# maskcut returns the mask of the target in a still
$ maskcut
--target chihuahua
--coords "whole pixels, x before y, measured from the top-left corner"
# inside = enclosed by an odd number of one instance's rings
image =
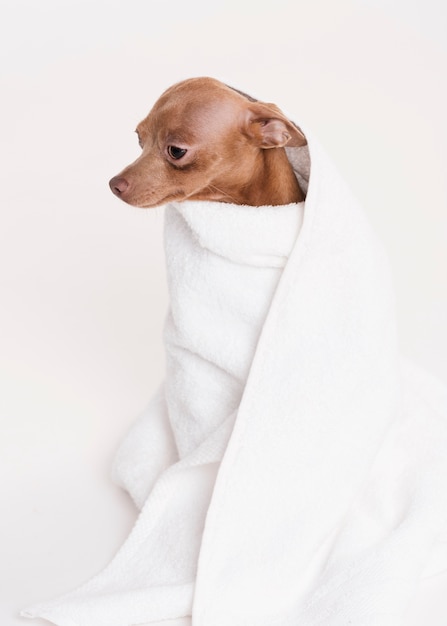
[[[279,205],[302,202],[304,196],[283,147],[298,147],[306,145],[306,140],[299,128],[286,117],[276,105],[261,102],[212,78],[202,77],[189,79],[176,84],[163,93],[145,119],[136,128],[142,154],[119,174],[111,179],[109,185],[114,194],[129,204],[144,208],[153,208],[172,201],[197,200],[216,201],[250,206]]]

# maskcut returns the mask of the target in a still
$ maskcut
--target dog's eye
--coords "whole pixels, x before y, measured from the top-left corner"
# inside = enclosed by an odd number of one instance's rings
[[[170,157],[175,160],[179,160],[180,159],[186,154],[187,150],[179,147],[171,145],[167,147],[167,151]]]

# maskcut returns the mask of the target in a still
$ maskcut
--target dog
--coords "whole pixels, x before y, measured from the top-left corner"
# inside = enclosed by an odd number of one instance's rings
[[[298,147],[306,145],[306,139],[300,129],[287,118],[276,105],[261,102],[212,78],[201,77],[185,80],[172,86],[163,93],[145,119],[139,123],[136,130],[142,154],[109,182],[112,192],[122,200],[136,207],[153,208],[173,201],[198,200],[216,201],[250,206],[281,205],[302,202],[304,196],[283,147]]]

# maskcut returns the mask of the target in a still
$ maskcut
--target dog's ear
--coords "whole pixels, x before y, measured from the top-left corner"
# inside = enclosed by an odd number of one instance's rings
[[[307,141],[301,130],[292,122],[288,119],[276,105],[258,102],[249,105],[245,125],[246,133],[259,147],[264,149],[282,147],[286,146],[291,147],[297,147],[306,145]]]

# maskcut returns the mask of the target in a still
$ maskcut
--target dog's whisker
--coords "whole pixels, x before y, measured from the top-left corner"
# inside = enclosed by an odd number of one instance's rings
[[[236,204],[240,204],[236,199],[232,197],[229,193],[222,190],[217,187],[217,186],[210,184],[206,187],[212,191],[216,191],[220,193],[226,198],[227,198],[232,201],[232,203]]]

